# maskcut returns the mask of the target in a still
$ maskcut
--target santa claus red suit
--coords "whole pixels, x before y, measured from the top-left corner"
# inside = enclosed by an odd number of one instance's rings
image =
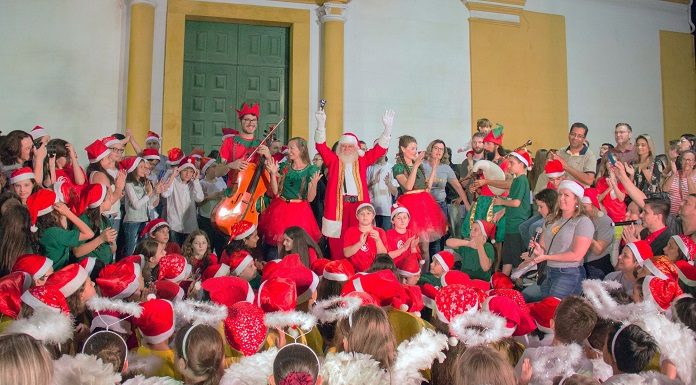
[[[357,136],[351,133],[344,133],[339,140],[339,144],[335,154],[326,144],[326,114],[321,110],[316,113],[317,127],[315,134],[315,143],[316,149],[323,159],[328,170],[327,174],[328,180],[324,203],[324,215],[322,219],[322,233],[328,238],[332,259],[343,259],[342,236],[349,227],[358,225],[355,213],[358,206],[362,203],[369,202],[369,196],[367,186],[366,169],[385,154],[389,145],[394,116],[394,111],[387,111],[383,117],[384,130],[373,147],[365,152],[359,149]]]

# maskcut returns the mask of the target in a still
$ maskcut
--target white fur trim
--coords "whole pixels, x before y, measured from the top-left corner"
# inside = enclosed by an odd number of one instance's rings
[[[448,272],[450,269],[443,259],[438,252],[437,254],[433,255],[433,259],[437,261],[441,266],[444,271],[444,272]]]
[[[322,234],[330,238],[340,238],[341,235],[342,221],[338,220],[332,220],[325,218],[327,217],[322,217]]]
[[[66,342],[72,338],[73,334],[73,327],[71,317],[61,312],[57,312],[43,308],[36,308],[32,316],[28,318],[20,319],[13,321],[4,332],[9,333],[25,333],[47,344],[61,344]]]
[[[84,267],[88,274],[91,274],[95,266],[96,262],[96,258],[94,257],[87,257],[86,267],[85,265]]]
[[[227,276],[230,275],[230,266],[227,266],[229,265],[223,263],[217,271],[214,276],[215,277]],[[199,281],[195,282],[198,284],[201,282]]]
[[[561,172],[545,173],[545,175],[549,178],[556,178],[561,176],[565,174],[565,172],[563,171]]]
[[[102,189],[102,192],[100,198],[96,201],[88,205],[89,208],[96,208],[100,206],[104,201],[107,195],[107,192],[108,188],[104,186]]]
[[[629,243],[625,246],[629,247],[633,254],[638,264],[642,267],[645,263],[646,260],[642,257],[634,243]]]
[[[225,306],[213,304],[212,302],[202,302],[191,300],[175,301],[174,308],[175,315],[186,323],[204,324],[212,326],[216,326],[227,317],[227,307]]]
[[[134,265],[134,270],[135,276],[133,280],[119,293],[113,296],[114,299],[124,299],[130,297],[138,289],[140,285],[139,278],[141,275],[141,270],[139,265],[135,263],[131,263]]]
[[[112,298],[94,296],[89,300],[87,302],[87,307],[93,311],[97,312],[110,311],[115,311],[125,315],[130,315],[136,317],[141,317],[143,309],[138,303],[126,302],[119,299],[110,299]]]
[[[122,383],[122,385],[183,385],[183,383],[170,377],[146,377],[142,375],[138,375]],[[129,362],[129,369],[130,367],[130,360]]]
[[[399,269],[397,269],[397,273],[402,276],[409,277],[411,277],[416,276],[421,274],[420,270],[417,271],[419,272],[413,273],[405,270]]]
[[[559,185],[558,190],[565,189],[569,190],[569,191],[575,195],[580,199],[584,196],[584,188],[578,183],[574,181],[570,180],[563,180]]]
[[[32,179],[36,179],[34,173],[32,172],[26,172],[28,173],[23,173],[14,177],[9,179],[9,184],[13,184],[22,181]]]
[[[297,326],[306,331],[310,331],[316,324],[317,320],[314,315],[299,311],[293,311],[285,312],[280,311],[276,312],[266,313],[264,317],[264,322],[268,328],[283,328],[293,326]]]
[[[364,288],[362,286],[360,277],[358,277],[352,280],[352,281],[355,291],[361,292],[365,292]]]
[[[37,217],[40,217],[49,213],[53,211],[54,210],[53,205],[38,211],[37,213]],[[58,201],[58,199],[56,197],[56,202],[53,203],[59,202]]]
[[[503,338],[508,337],[512,335],[513,329],[507,328],[505,319],[497,315],[487,312],[482,311],[472,314],[465,314],[455,317],[450,323],[450,332],[463,343],[468,346],[474,346],[486,344],[498,341]],[[482,327],[482,330],[470,327],[475,326]]]
[[[107,144],[107,149],[98,155],[97,157],[93,159],[89,159],[89,163],[94,164],[92,163],[96,163],[103,159],[109,155],[110,155],[111,151],[108,147],[110,146],[108,145]]]
[[[679,280],[687,286],[692,287],[696,287],[696,280],[689,279],[682,271],[677,265],[677,271],[679,278]]]
[[[640,311],[643,306],[639,304],[620,305],[609,295],[608,290],[621,288],[621,284],[615,281],[583,280],[582,285],[584,294],[601,317],[620,322],[628,319],[631,312]]]
[[[121,382],[121,374],[115,373],[112,363],[105,363],[99,358],[81,353],[74,356],[64,355],[54,362],[53,381],[53,385],[112,385]]]
[[[220,385],[267,385],[268,379],[273,373],[273,363],[279,351],[275,346],[265,351],[246,357],[242,357],[240,361],[229,366],[226,370],[220,382]]]
[[[60,288],[61,293],[67,298],[78,290],[82,287],[89,277],[88,273],[86,271],[82,266],[78,265],[78,270],[76,276],[72,280],[68,282]]]
[[[318,276],[313,272],[311,272],[312,276],[312,281],[310,285],[307,290],[303,293],[298,293],[297,298],[297,303],[299,304],[303,303],[307,301],[311,298],[313,292],[315,292],[320,280]]]
[[[141,331],[142,337],[144,341],[150,344],[157,344],[166,341],[174,332],[174,327],[175,322],[173,322],[171,327],[166,331],[157,335],[151,336],[147,336]]]
[[[523,156],[518,153],[513,151],[513,152],[509,153],[513,156],[514,156],[527,167],[529,167],[530,166],[528,162]]]
[[[689,251],[682,239],[679,235],[673,235],[671,238],[674,240],[678,247],[686,257],[688,261],[689,259],[693,257],[689,255]]]
[[[23,292],[21,296],[21,301],[29,306],[33,309],[38,309],[40,308],[58,312],[62,311],[60,309],[52,307],[46,304],[37,298],[28,290]]]
[[[50,258],[45,258],[43,265],[32,275],[32,279],[36,280],[42,277],[46,274],[49,269],[53,267],[53,262]]]
[[[211,167],[214,163],[215,165],[215,159],[210,159],[207,163],[202,166],[201,171],[201,177],[203,178],[205,177],[205,173],[209,167]]]
[[[188,263],[187,262],[183,270],[175,277],[171,279],[167,279],[167,280],[178,284],[179,283],[191,275],[192,270],[192,266]]]
[[[249,264],[253,262],[253,257],[252,259],[251,255],[246,255],[242,261],[240,263],[232,272],[233,275],[238,276],[242,273],[242,272]],[[245,235],[242,239],[246,237]]]
[[[345,297],[336,296],[328,299],[316,302],[311,311],[314,316],[322,323],[331,323],[348,317],[354,313],[362,304],[361,298],[349,296]]]
[[[161,227],[165,226],[169,227],[169,226],[168,222],[164,221],[155,225],[149,230],[148,234],[150,237]]]
[[[351,277],[349,277],[345,274],[328,272],[324,271],[322,275],[322,278],[333,281],[342,282],[348,281],[347,280]]]
[[[359,145],[358,138],[354,135],[352,135],[342,134],[338,142],[341,144],[351,144],[357,146]]]
[[[669,279],[668,278],[668,276],[654,265],[652,259],[647,259],[649,260],[646,260],[643,266],[645,268],[656,277],[665,280]]]
[[[389,374],[379,367],[379,363],[368,354],[344,352],[338,353],[328,353],[326,356],[320,372],[322,377],[327,384],[336,385],[383,385],[390,384]]]
[[[392,383],[403,385],[419,385],[425,380],[419,370],[430,368],[434,360],[438,360],[441,364],[446,357],[443,351],[448,349],[448,337],[442,334],[438,333],[426,328],[424,328],[410,340],[402,342],[397,349],[397,355],[392,372]]]

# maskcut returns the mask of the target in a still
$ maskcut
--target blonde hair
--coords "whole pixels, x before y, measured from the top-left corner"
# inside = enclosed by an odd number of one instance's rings
[[[26,334],[8,334],[4,335],[0,335],[0,384],[29,385],[48,385],[51,383],[53,371],[53,362],[48,352],[43,345],[32,337]]]
[[[562,211],[559,204],[560,198],[560,190],[559,192],[557,200],[555,207],[551,213],[547,216],[545,220],[545,224],[550,224],[562,217]],[[576,200],[575,209],[572,218],[576,218],[580,216],[588,216],[584,208],[581,198],[574,194],[572,194]]]
[[[456,362],[456,369],[454,385],[477,385],[481,384],[498,385],[516,385],[516,381],[513,368],[499,352],[487,346],[474,346],[465,350],[463,354],[459,356]]]
[[[426,159],[430,159],[432,153],[432,149],[435,144],[442,144],[444,148],[442,158],[440,162],[442,164],[450,164],[450,156],[448,152],[447,151],[447,147],[443,140],[439,139],[438,139],[431,141],[426,148]]]
[[[382,369],[389,370],[393,365],[396,353],[396,343],[393,331],[388,319],[387,315],[383,309],[372,305],[361,307],[350,316],[339,321],[336,328],[334,343],[340,352],[344,350],[343,341],[345,337],[347,344],[347,351],[368,354],[379,363]]]

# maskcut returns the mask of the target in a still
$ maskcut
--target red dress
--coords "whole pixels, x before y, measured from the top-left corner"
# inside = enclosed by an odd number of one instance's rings
[[[376,242],[372,237],[368,236],[366,242],[355,254],[348,258],[348,259],[354,267],[357,272],[362,272],[367,270],[371,265],[374,260],[377,253]],[[350,227],[345,233],[343,237],[343,248],[349,247],[357,243],[360,239],[362,233],[359,227]],[[377,231],[382,242],[386,245],[386,235],[383,229],[376,227],[372,228]]]

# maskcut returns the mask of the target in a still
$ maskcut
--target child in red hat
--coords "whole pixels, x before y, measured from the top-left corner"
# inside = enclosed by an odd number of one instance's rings
[[[124,202],[125,206],[125,212],[122,225],[123,229],[125,242],[122,250],[122,255],[131,255],[135,248],[138,234],[142,229],[147,221],[149,212],[159,205],[160,194],[165,187],[164,183],[153,184],[147,178],[149,172],[149,168],[144,160],[140,157],[135,157],[131,156],[124,159],[120,162],[120,166],[127,174],[125,188],[125,198]]]
[[[123,144],[117,139],[111,137],[95,141],[85,148],[90,163],[86,170],[88,177],[88,182],[92,184],[102,184],[108,187],[111,192],[112,207],[109,211],[105,213],[112,221],[112,227],[118,232],[120,228],[121,218],[121,199],[123,196],[126,179],[126,173],[118,169],[117,160],[121,159],[123,148]],[[112,146],[105,144],[109,142]]]
[[[175,352],[169,345],[174,333],[175,320],[174,315],[174,308],[171,302],[161,299],[152,299],[145,302],[141,303],[142,313],[139,317],[134,318],[134,324],[139,329],[142,336],[141,345],[136,351],[137,354],[143,356],[152,356],[160,358],[159,363],[156,367],[150,369],[148,375],[163,376],[168,376],[180,380],[183,378],[181,374],[175,367]]]
[[[187,237],[182,246],[182,254],[193,268],[193,274],[196,276],[200,276],[209,266],[218,264],[218,258],[216,254],[211,251],[211,243],[207,233],[201,230],[195,230]]]
[[[162,198],[166,199],[167,208],[166,215],[166,219],[169,224],[175,242],[181,245],[189,234],[198,228],[197,221],[197,213],[196,204],[204,201],[204,196],[198,176],[199,172],[194,158],[190,157],[186,157],[181,162],[177,170],[178,174],[174,179],[168,189],[161,193]]]
[[[74,256],[80,261],[86,258],[92,257],[96,258],[106,265],[113,262],[113,257],[116,250],[116,240],[117,234],[116,230],[111,227],[111,221],[103,214],[109,212],[112,206],[112,201],[107,187],[101,184],[90,184],[84,189],[81,199],[81,205],[84,210],[80,217],[93,231],[96,235],[91,239],[81,242],[79,246],[73,249]]]
[[[37,187],[35,175],[30,167],[22,167],[13,171],[7,183],[11,186],[12,191],[18,195],[21,202],[26,205],[27,200]]]
[[[446,273],[453,269],[455,260],[455,257],[451,250],[444,250],[433,255],[430,267],[430,271],[421,275],[421,278],[417,284],[422,285],[428,283],[439,288],[442,284],[441,281],[441,277]]]
[[[419,246],[419,239],[418,235],[408,228],[410,221],[410,214],[407,208],[397,203],[392,206],[391,211],[391,218],[392,228],[386,231],[387,243],[386,241],[387,252],[392,259],[394,259],[395,264],[398,264],[400,259],[405,258],[410,258],[414,259],[419,263],[422,258]]]
[[[495,252],[493,246],[490,241],[494,241],[495,235],[495,224],[484,220],[476,220],[471,228],[470,235],[470,239],[449,238],[446,242],[447,247],[456,248],[458,253],[462,258],[462,265],[461,270],[468,274],[472,278],[490,281],[493,270],[493,265],[495,261]]]
[[[357,272],[366,271],[371,265],[377,254],[386,253],[386,236],[384,230],[373,225],[374,221],[375,213],[374,207],[368,203],[360,204],[355,212],[358,219],[358,226],[348,228],[343,237],[343,245],[344,257],[350,260]]]

